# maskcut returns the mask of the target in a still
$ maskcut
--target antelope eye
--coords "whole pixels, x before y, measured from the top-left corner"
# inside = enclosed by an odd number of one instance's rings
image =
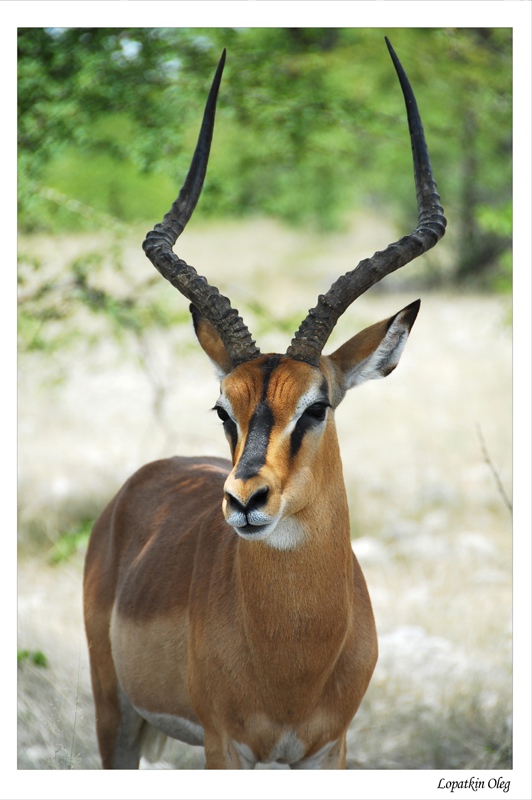
[[[317,402],[308,407],[305,411],[304,414],[313,419],[320,421],[324,420],[327,412],[328,404],[319,402]]]
[[[220,420],[224,422],[228,420],[229,418],[229,414],[223,408],[219,406],[215,406],[215,410]]]

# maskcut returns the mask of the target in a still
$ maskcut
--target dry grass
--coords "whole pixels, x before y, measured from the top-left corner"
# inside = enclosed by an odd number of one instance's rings
[[[511,768],[511,518],[482,449],[478,428],[505,490],[511,495],[511,341],[507,302],[498,298],[425,295],[413,333],[398,370],[389,379],[364,386],[347,396],[337,415],[352,521],[354,545],[367,577],[379,630],[381,655],[373,681],[351,731],[348,750],[353,765],[366,769]],[[53,540],[71,521],[94,514],[134,469],[151,459],[170,454],[226,454],[226,445],[215,417],[208,412],[216,396],[216,382],[188,327],[148,338],[150,370],[163,389],[159,416],[154,414],[153,384],[129,350],[111,343],[57,355],[53,364],[35,355],[20,360],[19,425],[21,552],[19,567],[19,648],[44,651],[50,663],[46,669],[24,662],[19,669],[19,767],[26,769],[98,768],[98,761],[80,598],[81,556],[58,568],[43,563],[43,551],[32,548],[36,538]],[[257,291],[275,319],[293,315],[295,296],[301,316],[332,279],[331,270],[345,270],[374,247],[353,233],[325,244],[256,222],[244,231],[237,250],[233,228],[220,228],[212,236],[187,235],[186,258],[210,274],[241,307]],[[419,295],[371,293],[345,315],[334,334],[333,347],[363,326],[391,314]],[[202,768],[202,751],[173,743],[159,767]],[[54,257],[67,257],[85,242],[75,239],[24,243]],[[287,347],[287,336],[260,335],[262,350]],[[147,267],[137,250],[127,257],[135,276]],[[251,313],[248,322],[257,336],[265,322]],[[50,379],[58,372],[67,377],[59,384]]]

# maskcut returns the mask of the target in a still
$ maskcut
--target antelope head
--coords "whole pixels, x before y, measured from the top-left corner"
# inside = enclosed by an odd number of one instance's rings
[[[431,167],[423,129],[413,91],[394,50],[386,40],[405,98],[412,147],[419,219],[415,230],[339,278],[303,320],[285,354],[261,354],[244,322],[226,297],[171,251],[193,212],[201,191],[206,172],[214,124],[216,102],[225,60],[225,49],[211,87],[196,148],[187,178],[172,208],[147,236],[142,248],[159,272],[191,301],[191,312],[198,341],[214,364],[221,379],[220,395],[215,405],[231,449],[233,466],[225,484],[222,508],[226,520],[242,538],[250,540],[264,539],[281,550],[296,545],[302,529],[292,521],[319,499],[322,514],[334,514],[346,504],[333,413],[348,389],[368,380],[387,376],[396,366],[420,307],[417,300],[391,317],[364,329],[327,357],[321,353],[337,321],[353,301],[381,279],[433,247],[445,233],[446,222]]]

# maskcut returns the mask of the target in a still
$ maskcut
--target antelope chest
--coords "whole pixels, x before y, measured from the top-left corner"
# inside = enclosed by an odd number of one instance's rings
[[[335,640],[325,659],[324,650],[302,647],[267,647],[262,654],[256,648],[248,648],[236,637],[233,651],[230,647],[217,652],[216,641],[210,641],[209,659],[206,650],[196,654],[189,664],[189,686],[192,703],[206,730],[223,731],[226,744],[235,750],[235,757],[246,765],[275,762],[294,764],[306,759],[306,754],[320,752],[340,739],[348,726],[358,706],[357,683],[347,665],[345,634],[341,643]]]

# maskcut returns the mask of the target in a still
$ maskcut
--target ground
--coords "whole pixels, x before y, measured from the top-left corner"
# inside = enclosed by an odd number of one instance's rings
[[[504,298],[409,292],[399,285],[390,293],[370,293],[345,314],[334,333],[330,351],[362,327],[390,315],[421,295],[421,310],[399,367],[391,376],[351,391],[338,411],[337,418],[352,524],[353,545],[362,565],[373,602],[380,642],[380,657],[373,681],[349,734],[349,765],[360,769],[502,769],[511,767],[511,591],[512,385],[510,305]],[[216,378],[188,326],[146,337],[149,374],[125,343],[106,342],[90,348],[82,343],[50,362],[35,354],[19,360],[19,495],[21,540],[19,560],[19,649],[30,653],[19,665],[19,769],[99,769],[86,648],[81,617],[81,578],[83,550],[53,565],[53,541],[77,521],[92,518],[133,470],[151,459],[172,454],[226,455],[227,446],[216,416],[209,412],[217,396]],[[318,279],[319,259],[314,252],[308,259],[311,280],[307,282],[303,254],[296,262],[292,282],[280,266],[281,293],[259,256],[248,268],[275,320],[297,301],[302,317],[330,277]],[[252,295],[253,289],[228,272],[235,256],[220,238],[210,249],[197,240],[194,262],[213,273],[229,295]],[[158,768],[201,769],[204,763],[202,749],[175,744],[164,753]],[[264,333],[262,350],[287,348],[287,334]],[[34,664],[31,653],[43,652],[48,666]],[[254,239],[269,239],[268,230],[256,229]],[[223,254],[219,265],[213,261],[213,251]]]

